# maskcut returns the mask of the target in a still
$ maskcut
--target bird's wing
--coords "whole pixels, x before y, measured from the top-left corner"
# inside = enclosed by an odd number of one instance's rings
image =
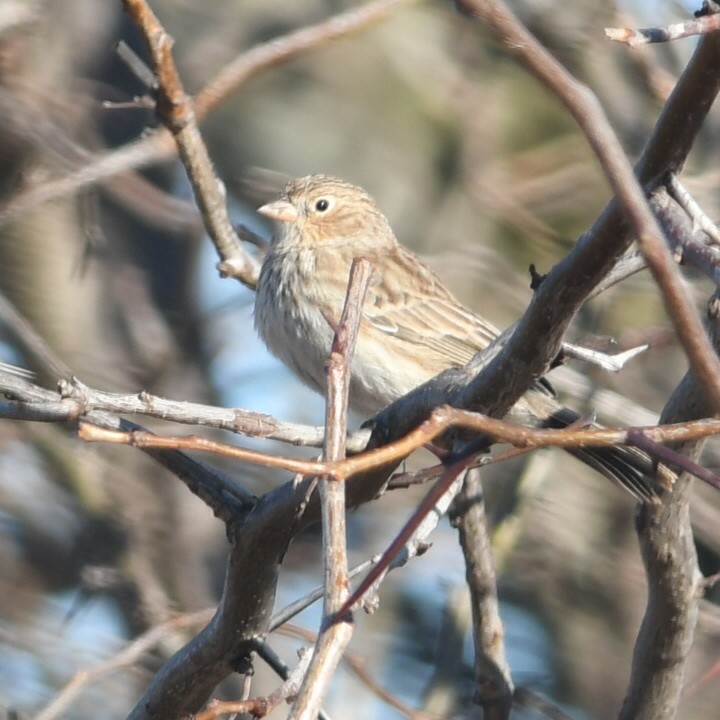
[[[423,354],[426,363],[431,363],[437,372],[447,367],[465,365],[475,353],[483,349],[498,336],[498,329],[462,305],[442,284],[432,271],[399,245],[391,249],[390,255],[377,259],[376,281],[370,287],[364,308],[364,318],[370,327],[383,334],[389,343],[393,340]]]

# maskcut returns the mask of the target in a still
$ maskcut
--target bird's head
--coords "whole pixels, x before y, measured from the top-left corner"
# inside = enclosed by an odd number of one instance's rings
[[[358,242],[373,245],[395,240],[385,216],[380,212],[371,196],[361,188],[336,178],[324,175],[312,175],[291,181],[286,187],[282,197],[257,209],[259,213],[275,221],[279,226],[279,241],[310,246],[344,244]]]

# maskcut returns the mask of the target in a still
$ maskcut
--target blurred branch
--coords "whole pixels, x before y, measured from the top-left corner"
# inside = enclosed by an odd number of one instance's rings
[[[459,687],[458,678],[467,674],[465,655],[466,640],[471,631],[471,602],[466,585],[457,584],[446,589],[442,610],[442,616],[432,662],[433,671],[422,690],[422,704],[423,710],[443,718],[458,717],[473,717],[471,712],[458,713],[459,707],[462,702]],[[490,717],[483,713],[483,719]]]
[[[21,350],[27,353],[33,360],[37,361],[48,374],[57,378],[69,378],[72,374],[70,368],[57,356],[44,339],[20,313],[6,296],[0,292],[0,319],[3,325],[8,328]]]
[[[418,0],[374,0],[358,7],[339,14],[315,25],[311,25],[259,45],[241,55],[227,66],[195,96],[195,104],[198,117],[202,118],[253,77],[275,67],[285,64],[328,45],[332,42],[371,27],[385,19],[392,10],[403,5],[409,4]]]
[[[331,42],[365,30],[384,19],[394,7],[417,0],[372,0],[354,9],[336,15],[315,25],[272,39],[244,52],[224,69],[196,96],[195,111],[198,120],[202,120],[229,92],[238,90],[243,84],[262,72],[323,48]],[[76,194],[81,190],[119,174],[141,169],[173,157],[178,152],[170,131],[163,129],[145,135],[140,139],[99,156],[89,157],[83,166],[63,176],[18,194],[0,209],[0,226],[48,201]]]
[[[536,712],[549,720],[573,720],[570,716],[554,703],[536,691],[525,687],[519,687],[514,690],[513,700],[514,706]]]
[[[212,615],[213,610],[202,610],[196,612],[179,615],[145,632],[130,643],[114,657],[94,667],[77,672],[59,693],[35,716],[35,720],[54,720],[62,715],[70,705],[86,687],[100,678],[121,669],[133,667],[146,653],[173,633],[198,626],[207,622]]]
[[[364,662],[349,651],[343,655],[342,660],[373,694],[410,720],[442,720],[435,715],[416,710],[402,702],[394,695],[381,686],[369,673]],[[317,638],[315,634],[296,625],[287,624],[279,630],[284,635],[297,638],[312,643],[316,642]]]
[[[664,104],[670,95],[677,81],[677,77],[673,74],[665,69],[657,62],[655,54],[651,52],[649,48],[640,47],[636,51],[629,55],[629,58],[640,73],[650,93],[659,104]]]

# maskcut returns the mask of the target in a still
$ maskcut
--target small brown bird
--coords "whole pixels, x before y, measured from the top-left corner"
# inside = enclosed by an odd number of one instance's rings
[[[462,305],[420,260],[397,241],[388,222],[370,195],[360,188],[330,176],[316,175],[290,181],[280,199],[262,206],[257,211],[277,222],[277,232],[261,268],[255,303],[255,326],[268,348],[308,386],[324,395],[326,386],[325,367],[334,334],[326,318],[338,321],[343,307],[352,259],[365,256],[372,262],[374,274],[363,309],[358,339],[350,370],[349,405],[355,411],[369,417],[450,366],[461,367],[499,336],[499,329]],[[640,499],[647,502],[656,496],[653,467],[649,457],[634,448],[591,448],[572,452]],[[579,416],[559,404],[539,385],[519,401],[510,415],[536,425],[564,425]]]

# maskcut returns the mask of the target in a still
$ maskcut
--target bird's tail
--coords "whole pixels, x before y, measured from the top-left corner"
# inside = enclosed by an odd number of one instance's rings
[[[640,449],[626,446],[615,447],[589,447],[567,448],[568,452],[596,470],[631,493],[635,498],[642,502],[657,502],[664,491],[670,488],[675,476],[669,469],[654,462],[652,458]],[[554,412],[543,422],[543,426],[549,428],[560,428],[569,426],[580,419],[580,415],[568,408],[563,407]]]

